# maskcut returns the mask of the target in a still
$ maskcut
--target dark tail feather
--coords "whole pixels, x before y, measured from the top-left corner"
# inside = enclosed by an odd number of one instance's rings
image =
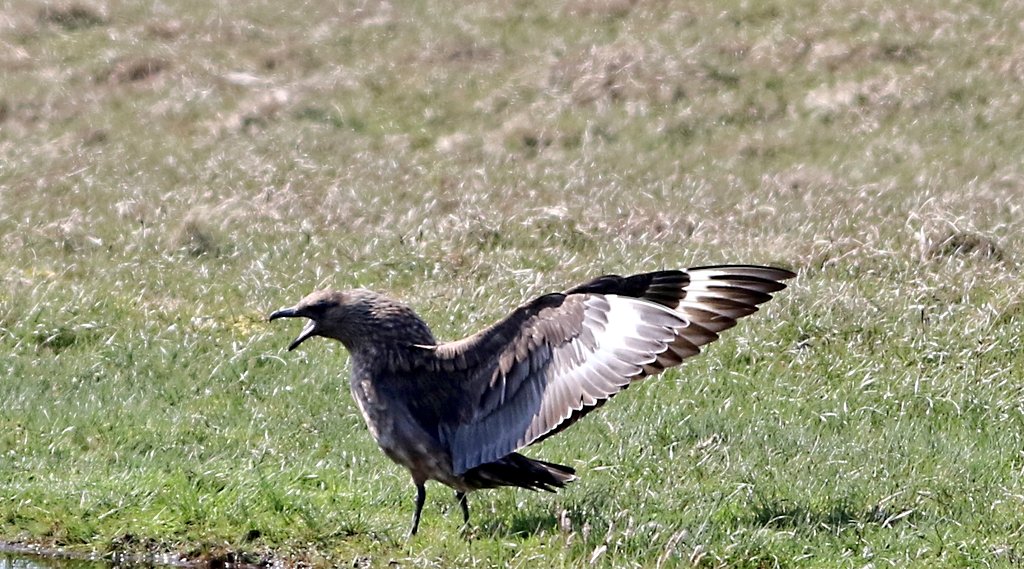
[[[462,476],[469,485],[479,489],[512,486],[535,490],[543,490],[552,492],[575,479],[575,470],[570,467],[528,458],[517,453],[512,453],[493,462],[480,465],[469,470]]]

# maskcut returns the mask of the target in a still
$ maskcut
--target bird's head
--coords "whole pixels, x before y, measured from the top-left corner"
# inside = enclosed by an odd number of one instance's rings
[[[309,319],[298,336],[288,347],[289,351],[293,350],[306,340],[314,336],[331,337],[342,341],[346,333],[344,329],[351,302],[351,295],[341,291],[323,290],[314,292],[303,298],[294,306],[277,310],[269,315],[270,321],[282,318],[295,318],[300,317]]]
[[[309,319],[298,337],[287,347],[292,350],[311,337],[318,336],[335,339],[341,342],[350,350],[376,343],[387,342],[413,344],[432,344],[434,340],[426,324],[406,305],[365,289],[342,291],[323,290],[311,293],[293,306],[276,311],[269,315],[269,320],[300,317]]]

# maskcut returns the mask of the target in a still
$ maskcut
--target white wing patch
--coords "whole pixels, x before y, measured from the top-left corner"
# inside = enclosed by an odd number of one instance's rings
[[[527,444],[571,416],[573,412],[594,405],[618,392],[649,365],[658,360],[659,355],[669,350],[681,330],[690,325],[685,316],[661,305],[635,298],[612,295],[593,295],[584,302],[585,308],[583,326],[589,333],[578,337],[554,351],[545,394],[539,413],[524,436],[523,444]]]

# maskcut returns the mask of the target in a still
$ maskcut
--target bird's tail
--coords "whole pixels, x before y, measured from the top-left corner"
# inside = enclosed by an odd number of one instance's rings
[[[575,479],[575,470],[571,467],[528,458],[518,453],[512,453],[495,461],[477,466],[464,473],[463,478],[466,483],[478,489],[512,486],[535,490],[543,490],[552,492]]]

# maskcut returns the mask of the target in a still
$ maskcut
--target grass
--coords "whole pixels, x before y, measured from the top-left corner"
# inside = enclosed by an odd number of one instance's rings
[[[1024,555],[1020,510],[1024,501],[1024,300],[1019,266],[1024,239],[1022,9],[1012,4],[850,2],[558,2],[177,2],[73,1],[0,3],[0,379],[0,539],[100,553],[170,554],[199,560],[409,566],[1014,567]],[[266,314],[318,287],[368,286],[408,300],[447,339],[485,326],[528,297],[601,274],[723,262],[775,263],[800,271],[792,287],[685,367],[639,387],[529,454],[577,467],[582,480],[555,496],[497,490],[472,496],[475,540],[459,538],[459,513],[448,489],[431,485],[420,538],[403,541],[413,499],[407,474],[377,451],[346,391],[346,357],[341,347],[319,341],[285,354],[296,329],[264,323]]]

